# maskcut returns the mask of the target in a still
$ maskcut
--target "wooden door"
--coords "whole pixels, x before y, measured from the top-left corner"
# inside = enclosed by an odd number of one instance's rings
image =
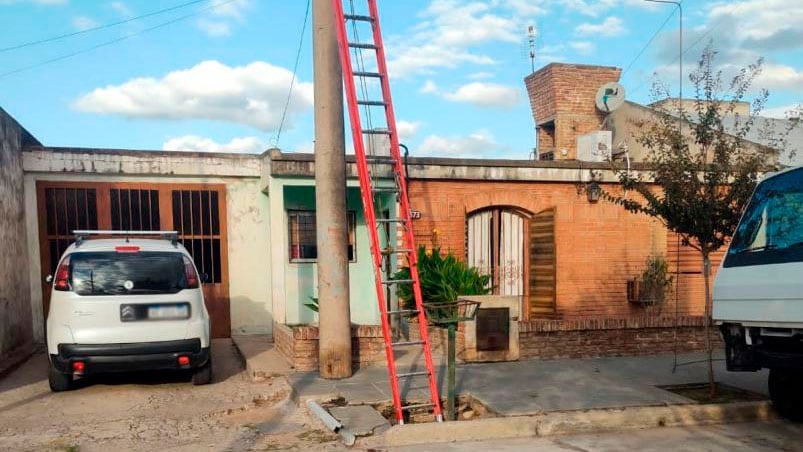
[[[534,215],[530,220],[530,233],[529,310],[530,318],[537,318],[541,316],[554,314],[556,309],[556,257],[555,234],[555,209],[551,208]]]
[[[37,191],[44,314],[48,313],[50,297],[50,284],[44,282],[45,276],[54,274],[59,257],[74,240],[73,230],[86,229],[145,231],[160,230],[177,230],[182,243],[192,256],[200,273],[209,276],[203,287],[206,305],[211,317],[212,333],[214,337],[230,337],[229,285],[227,257],[225,187],[220,185],[190,184],[173,185],[167,184],[56,182],[37,182]]]

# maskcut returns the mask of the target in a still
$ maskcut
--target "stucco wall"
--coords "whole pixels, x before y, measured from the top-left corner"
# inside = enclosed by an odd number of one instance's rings
[[[23,270],[28,257],[28,249],[25,232],[24,209],[23,174],[21,152],[24,130],[6,112],[0,109],[0,282],[0,357],[4,357],[16,350],[28,348],[32,344],[31,297],[27,272]]]
[[[29,243],[38,243],[38,221],[36,209],[36,180],[110,182],[171,183],[191,184],[195,183],[224,184],[226,188],[230,306],[232,334],[271,334],[273,317],[270,299],[271,278],[270,265],[270,230],[268,197],[262,192],[260,160],[257,156],[229,155],[197,156],[189,154],[155,152],[148,154],[122,151],[118,153],[93,151],[77,152],[57,152],[36,149],[24,153],[27,236]],[[29,262],[30,287],[35,299],[31,300],[36,338],[43,338],[43,318],[41,299],[41,272],[38,248],[32,247]]]

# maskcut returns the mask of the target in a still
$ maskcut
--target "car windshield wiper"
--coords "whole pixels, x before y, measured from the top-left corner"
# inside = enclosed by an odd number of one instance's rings
[[[740,254],[756,252],[770,250],[777,249],[777,245],[772,244],[770,245],[760,246],[756,247],[746,248],[738,250],[733,251],[732,254]]]

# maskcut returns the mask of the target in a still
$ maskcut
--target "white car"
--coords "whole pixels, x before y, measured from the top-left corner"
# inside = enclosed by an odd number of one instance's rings
[[[62,255],[55,275],[51,276],[52,292],[46,326],[50,388],[54,391],[70,390],[75,378],[102,373],[148,370],[185,370],[193,372],[193,384],[208,384],[211,380],[210,320],[204,301],[200,277],[189,253],[178,241],[175,232],[152,232],[76,231],[76,240]],[[144,238],[148,235],[162,235],[162,239]]]

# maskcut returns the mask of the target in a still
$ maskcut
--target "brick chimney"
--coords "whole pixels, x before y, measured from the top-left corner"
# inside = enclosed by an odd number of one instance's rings
[[[550,63],[525,78],[525,82],[532,109],[541,158],[549,159],[550,153],[553,159],[576,159],[576,136],[588,133],[601,129],[605,115],[595,108],[595,95],[600,86],[609,82],[618,82],[621,72],[621,68],[574,64]]]

